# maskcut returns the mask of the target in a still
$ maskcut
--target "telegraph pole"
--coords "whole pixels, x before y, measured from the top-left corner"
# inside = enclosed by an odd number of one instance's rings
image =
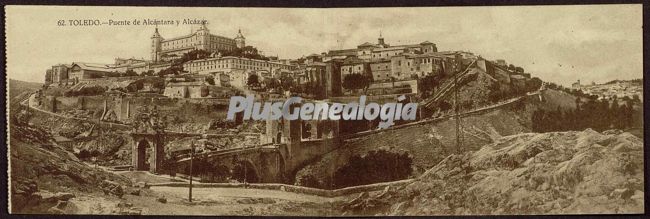
[[[454,77],[454,102],[456,126],[456,142],[457,150],[458,154],[462,153],[462,150],[460,127],[461,129],[460,112],[458,105],[458,74],[460,74],[461,73],[459,63],[457,63],[455,76]]]
[[[188,197],[189,202],[192,202],[192,176],[193,162],[194,152],[195,144],[194,146],[194,141],[193,139],[191,143],[190,162],[189,179],[189,199]]]

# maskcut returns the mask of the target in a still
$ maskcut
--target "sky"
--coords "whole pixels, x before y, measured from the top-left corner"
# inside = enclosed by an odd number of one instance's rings
[[[365,42],[376,43],[380,31],[388,44],[396,45],[429,41],[437,44],[439,51],[460,50],[472,52],[489,60],[503,59],[544,80],[567,86],[576,81],[602,83],[616,79],[643,78],[642,5],[628,5],[529,6],[376,8],[331,8],[325,9],[265,8],[148,7],[6,6],[7,72],[8,78],[26,81],[43,82],[46,69],[58,63],[86,62],[111,64],[116,57],[150,59],[150,38],[156,26],[144,25],[128,25],[70,26],[68,20],[100,20],[100,22],[149,19],[182,21],[186,19],[208,20],[208,29],[213,34],[234,38],[239,28],[246,38],[246,44],[256,47],[266,55],[276,55],[282,58],[297,58],[334,49],[354,48]],[[162,25],[158,26],[160,34],[166,39],[187,34],[197,29],[198,25]],[[60,20],[65,22],[66,26],[57,25]]]

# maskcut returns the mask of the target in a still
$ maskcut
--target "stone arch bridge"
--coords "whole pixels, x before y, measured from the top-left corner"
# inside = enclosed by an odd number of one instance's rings
[[[195,158],[199,158],[213,166],[220,165],[232,171],[239,165],[243,165],[246,172],[254,175],[250,176],[256,182],[283,182],[307,162],[326,153],[336,149],[340,144],[339,138],[319,139],[304,139],[299,135],[303,134],[298,129],[293,135],[287,134],[281,138],[273,138],[271,142],[265,142],[255,146],[235,148],[199,153],[195,153]],[[228,137],[239,136],[234,134],[217,134],[213,135],[199,134],[165,132],[167,133],[130,133],[133,139],[132,152],[132,167],[136,170],[147,170],[154,173],[164,173],[163,167],[165,158],[165,144],[175,139],[190,137],[204,138],[209,137]],[[174,170],[185,170],[189,165],[190,158],[189,154],[183,154],[173,157]],[[147,153],[148,148],[151,148],[152,153]]]
[[[212,152],[195,154],[195,159],[200,158],[205,163],[210,163],[210,168],[219,165],[228,169],[234,172],[238,167],[238,165],[243,166],[244,170],[247,174],[247,182],[282,182],[285,180],[287,168],[286,166],[287,154],[287,149],[286,144],[267,144],[258,146],[241,148],[237,148]],[[184,169],[188,168],[190,159],[189,155],[176,157],[176,164],[178,169]]]

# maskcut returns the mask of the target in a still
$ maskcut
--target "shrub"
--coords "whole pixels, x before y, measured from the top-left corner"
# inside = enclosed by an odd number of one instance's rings
[[[364,157],[357,155],[351,157],[347,164],[337,170],[334,175],[334,187],[339,188],[383,182],[400,180],[408,178],[412,172],[411,166],[413,162],[411,157],[406,153],[397,153],[384,150],[374,150],[369,152]]]

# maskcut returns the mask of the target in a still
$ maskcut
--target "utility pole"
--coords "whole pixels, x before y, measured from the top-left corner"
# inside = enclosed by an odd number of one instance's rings
[[[456,126],[456,142],[457,150],[458,154],[462,153],[462,151],[461,146],[462,148],[461,139],[461,135],[460,131],[461,125],[459,109],[458,104],[458,86],[457,82],[458,74],[460,74],[460,70],[458,65],[456,71],[454,78],[454,102]]]
[[[244,187],[247,188],[247,174],[248,170],[246,165],[244,165]]]
[[[188,198],[189,202],[192,202],[192,181],[193,181],[192,177],[193,161],[195,145],[194,146],[194,141],[193,139],[191,143],[190,162],[189,179],[189,196]]]

